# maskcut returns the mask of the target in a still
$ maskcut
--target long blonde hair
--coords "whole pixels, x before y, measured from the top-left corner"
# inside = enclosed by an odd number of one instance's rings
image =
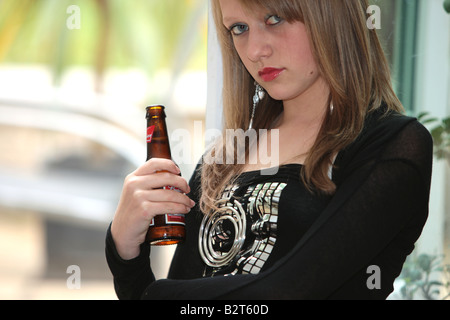
[[[312,50],[322,76],[330,87],[330,100],[334,107],[332,115],[326,115],[317,138],[306,159],[302,168],[302,178],[309,189],[329,194],[335,192],[335,186],[328,175],[332,157],[355,140],[362,130],[366,115],[385,103],[390,110],[403,111],[402,105],[392,89],[389,67],[375,29],[368,28],[366,24],[368,17],[366,11],[369,5],[367,0],[241,0],[241,4],[250,8],[254,6],[263,7],[269,12],[283,18],[288,22],[299,21],[305,24],[312,46]],[[253,94],[255,89],[253,79],[243,65],[234,47],[230,33],[223,25],[219,0],[212,0],[212,9],[222,51],[224,76],[223,93],[224,119],[224,129],[245,129],[250,120]],[[233,178],[242,173],[243,165],[235,164],[203,163],[200,204],[204,213],[214,208],[214,202]],[[283,109],[282,102],[266,97],[258,106],[253,128],[267,130]],[[213,157],[218,148],[213,148],[208,155]],[[226,146],[223,142],[222,146],[224,155]]]

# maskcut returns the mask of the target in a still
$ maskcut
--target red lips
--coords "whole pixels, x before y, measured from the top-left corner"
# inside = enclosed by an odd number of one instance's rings
[[[263,81],[268,82],[275,80],[285,69],[273,68],[268,68],[270,67],[266,68],[265,68],[258,73],[260,77],[261,77]]]

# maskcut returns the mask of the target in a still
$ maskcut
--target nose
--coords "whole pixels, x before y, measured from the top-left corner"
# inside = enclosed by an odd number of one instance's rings
[[[269,36],[262,31],[257,28],[255,28],[249,32],[249,36],[247,46],[247,57],[250,61],[254,62],[258,62],[262,59],[269,57],[272,53],[272,47],[270,44]]]

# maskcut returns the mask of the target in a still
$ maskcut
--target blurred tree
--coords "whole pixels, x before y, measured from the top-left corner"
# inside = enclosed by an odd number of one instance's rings
[[[207,17],[206,12],[207,0],[131,0],[0,0],[0,62],[45,64],[52,68],[55,86],[59,83],[62,74],[70,66],[88,66],[96,73],[96,90],[101,92],[104,73],[108,67],[138,67],[152,74],[159,68],[169,68],[174,76],[185,65],[191,68],[204,68],[206,59],[206,35]],[[80,28],[69,28],[66,21],[72,17],[68,8],[74,5],[80,8]]]

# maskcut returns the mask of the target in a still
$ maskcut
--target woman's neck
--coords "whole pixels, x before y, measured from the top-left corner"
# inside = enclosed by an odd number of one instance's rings
[[[328,103],[330,94],[330,90],[328,86],[322,78],[319,78],[314,85],[300,95],[292,99],[283,101],[283,106],[284,110],[279,119],[277,127],[291,127],[300,131],[309,130],[307,128],[320,127],[327,112],[329,112],[329,107]]]
[[[284,111],[273,124],[270,130],[265,134],[261,136],[257,148],[250,149],[250,152],[255,158],[261,145],[266,146],[267,150],[276,150],[276,154],[269,154],[271,159],[276,158],[279,165],[291,163],[298,163],[303,164],[316,140],[327,112],[331,112],[328,104],[330,92],[329,88],[322,79],[321,79],[301,95],[293,99],[283,101]],[[247,164],[243,171],[251,171],[269,167],[268,164],[259,163]],[[276,143],[276,149],[272,146]]]

